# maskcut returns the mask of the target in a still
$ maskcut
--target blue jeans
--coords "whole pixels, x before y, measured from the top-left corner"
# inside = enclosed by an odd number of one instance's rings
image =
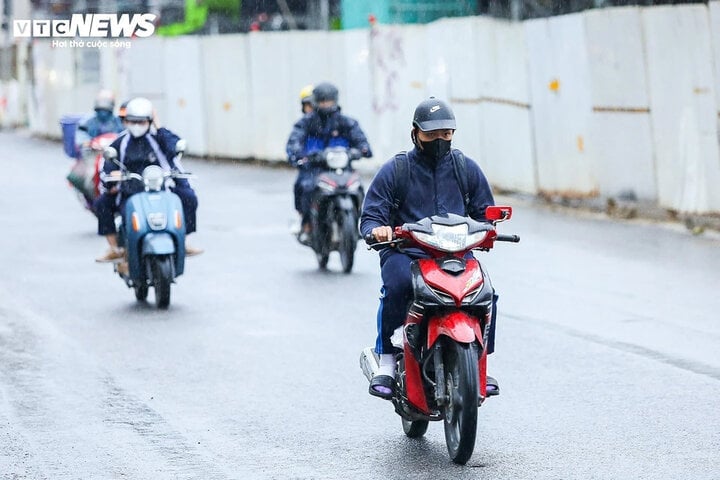
[[[315,170],[307,168],[300,168],[294,186],[294,201],[295,209],[300,212],[303,218],[303,223],[309,222],[310,211],[312,200],[312,196],[315,186],[317,174]]]

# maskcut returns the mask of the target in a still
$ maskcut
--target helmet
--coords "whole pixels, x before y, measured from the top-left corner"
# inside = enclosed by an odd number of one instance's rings
[[[118,113],[118,117],[122,120],[124,120],[126,116],[127,106],[129,102],[125,101],[120,105]]]
[[[412,125],[425,132],[427,131],[445,129],[456,129],[455,117],[452,110],[447,103],[434,97],[430,98],[421,102],[416,108],[414,113]]]
[[[314,99],[316,103],[324,101],[332,101],[337,103],[338,99],[338,90],[332,83],[323,82],[316,86],[312,91]]]
[[[140,121],[144,120],[153,121],[153,106],[150,100],[142,97],[138,97],[128,101],[126,109],[126,120],[131,121]]]
[[[312,102],[313,100],[313,85],[306,85],[301,89],[300,94],[300,99],[301,103],[305,103]]]
[[[102,110],[113,111],[115,102],[113,92],[109,90],[101,90],[96,96],[94,103],[94,110]]]

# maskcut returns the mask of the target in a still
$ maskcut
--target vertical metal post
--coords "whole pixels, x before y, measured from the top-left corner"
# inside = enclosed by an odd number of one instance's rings
[[[522,18],[522,14],[523,6],[522,4],[523,0],[512,0],[510,6],[510,19],[514,21],[520,21]]]
[[[320,0],[320,16],[322,28],[328,31],[330,27],[329,22],[329,0]]]
[[[0,80],[10,80],[13,68],[11,64],[12,60],[12,14],[12,4],[13,0],[0,0],[2,3],[2,11],[0,11],[0,17],[1,21],[0,26],[0,55]]]

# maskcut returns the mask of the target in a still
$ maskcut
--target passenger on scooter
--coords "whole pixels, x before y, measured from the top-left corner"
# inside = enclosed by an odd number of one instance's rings
[[[466,156],[465,176],[467,180],[467,211],[461,185],[457,177],[454,158],[461,154],[459,150],[451,150],[451,143],[456,127],[455,118],[449,104],[430,96],[415,108],[410,135],[414,148],[406,153],[407,163],[405,178],[395,178],[396,159],[392,159],[383,165],[374,178],[366,194],[360,220],[360,227],[363,238],[371,233],[378,242],[391,241],[394,227],[430,216],[451,213],[466,215],[478,220],[485,220],[484,213],[487,206],[494,205],[493,194],[486,178],[479,166]],[[375,350],[380,356],[379,372],[372,379],[369,389],[370,394],[384,398],[391,398],[395,384],[396,350],[389,339],[395,330],[404,323],[408,305],[413,296],[410,266],[413,259],[428,257],[418,249],[407,249],[402,252],[392,248],[385,248],[380,253],[382,285],[380,305],[377,316],[378,333]],[[487,349],[491,354],[494,347],[495,308],[493,307],[493,317]],[[488,395],[499,393],[497,381],[487,376]],[[405,196],[396,210],[392,205],[397,204],[397,185],[403,181]]]
[[[119,118],[113,114],[115,103],[114,96],[112,92],[108,90],[101,90],[97,95],[94,102],[94,115],[82,120],[78,125],[75,135],[75,143],[76,151],[79,155],[83,149],[89,148],[90,141],[99,135],[107,133],[119,133],[123,130],[123,126]]]
[[[126,120],[127,105],[130,101],[124,101],[120,106],[118,110],[118,118],[119,118],[124,129],[126,129],[127,125]]]
[[[334,85],[325,82],[315,86],[312,92],[314,110],[306,114],[295,124],[287,142],[286,149],[289,163],[298,169],[298,175],[294,186],[295,200],[295,207],[301,218],[301,227],[298,238],[303,243],[308,243],[310,235],[310,210],[312,193],[315,186],[315,179],[321,168],[309,161],[311,156],[322,151],[327,147],[339,146],[357,149],[363,157],[372,157],[372,151],[365,135],[356,120],[342,114],[338,101],[338,90]]]
[[[307,85],[300,90],[301,111],[303,115],[304,115],[313,111],[313,98],[312,94],[314,87],[313,85]]]
[[[144,98],[136,98],[127,103],[126,116],[127,133],[117,138],[111,146],[118,151],[118,159],[129,172],[141,174],[144,168],[153,164],[158,164],[166,171],[173,170],[183,172],[182,165],[177,161],[175,148],[179,137],[166,128],[161,135],[151,130],[151,124],[154,118],[152,102]],[[95,261],[108,262],[122,258],[124,253],[118,246],[114,220],[114,213],[121,210],[128,197],[134,193],[141,191],[142,187],[138,182],[131,181],[116,185],[109,183],[103,186],[103,191],[94,204],[98,219],[98,234],[106,237],[110,248],[106,254]],[[187,235],[196,231],[196,213],[198,202],[196,194],[186,179],[175,179],[175,186],[170,189],[180,197],[183,207]],[[118,170],[118,166],[111,162],[105,162],[103,169],[104,174],[109,175]],[[186,245],[185,252],[187,256],[197,255],[203,251]]]

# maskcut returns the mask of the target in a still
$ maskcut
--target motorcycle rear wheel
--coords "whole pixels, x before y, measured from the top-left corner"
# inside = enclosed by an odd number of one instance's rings
[[[341,237],[339,244],[339,253],[344,274],[345,273],[351,273],[354,263],[354,255],[357,244],[357,223],[356,218],[353,212],[346,212],[342,217],[342,223],[339,228]]]
[[[448,399],[444,409],[444,427],[447,449],[453,463],[464,464],[471,458],[474,449],[477,430],[478,400],[479,392],[478,357],[477,349],[474,345],[461,344],[449,339],[443,344],[443,361],[445,368],[445,376],[444,380]]]
[[[152,264],[153,280],[155,292],[155,301],[157,308],[164,309],[168,308],[170,302],[170,298],[172,278],[172,271],[171,256],[161,256],[153,259]]]

